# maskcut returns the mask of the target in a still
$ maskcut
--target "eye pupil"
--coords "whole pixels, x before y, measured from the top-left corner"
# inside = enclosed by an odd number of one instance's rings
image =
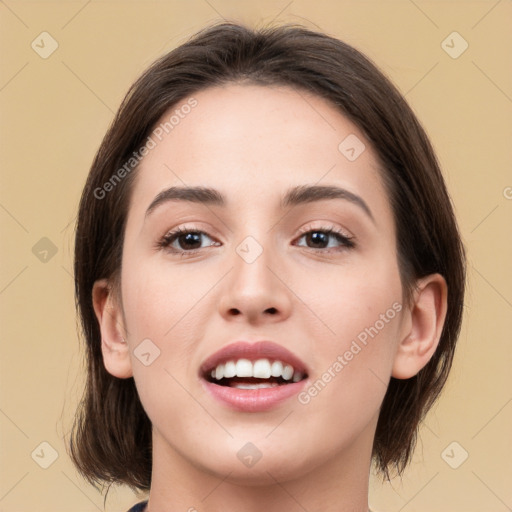
[[[189,249],[191,245],[195,244],[200,246],[201,242],[199,233],[188,233],[179,237],[179,245],[183,247],[189,247]]]
[[[326,233],[315,231],[316,232],[311,232],[308,236],[309,240],[314,244],[319,245],[317,244],[323,245],[329,242],[327,240],[328,235]]]

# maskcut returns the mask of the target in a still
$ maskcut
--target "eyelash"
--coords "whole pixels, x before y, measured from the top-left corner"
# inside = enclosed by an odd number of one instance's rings
[[[211,238],[208,234],[200,230],[192,228],[178,228],[165,234],[156,244],[157,249],[164,249],[175,254],[179,254],[183,257],[188,256],[193,256],[204,248],[188,250],[171,248],[170,245],[181,236],[189,234],[196,234],[205,235]],[[328,227],[312,228],[303,229],[299,233],[298,239],[302,239],[305,235],[313,233],[322,233],[328,236],[334,236],[341,246],[336,249],[341,250],[353,249],[356,245],[352,237],[347,236],[333,226]],[[334,251],[325,248],[313,248],[305,246],[310,250],[330,253]],[[339,252],[335,250],[334,252]]]

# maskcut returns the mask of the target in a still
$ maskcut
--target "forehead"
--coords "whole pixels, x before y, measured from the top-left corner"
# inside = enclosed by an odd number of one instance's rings
[[[357,193],[366,192],[372,202],[386,201],[384,190],[381,182],[378,162],[373,149],[359,128],[341,113],[328,101],[304,91],[282,86],[276,87],[253,85],[231,84],[205,89],[175,105],[164,114],[151,135],[154,145],[140,164],[134,185],[132,209],[147,207],[160,191],[170,186],[199,185],[220,189],[228,196],[279,200],[283,191],[292,185],[315,184],[337,184]]]

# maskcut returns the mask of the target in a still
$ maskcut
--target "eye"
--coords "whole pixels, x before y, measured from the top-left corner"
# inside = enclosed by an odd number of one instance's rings
[[[183,255],[191,255],[208,246],[219,246],[220,244],[203,231],[195,229],[179,228],[169,232],[157,243],[157,247],[161,249],[166,249],[171,252]],[[320,228],[304,230],[298,239],[300,241],[296,245],[322,251],[325,249],[347,249],[356,246],[351,238],[333,227]],[[302,239],[306,243],[299,243]],[[203,245],[206,241],[210,242]]]
[[[356,246],[351,237],[347,236],[341,232],[332,227],[328,228],[310,229],[302,233],[298,240],[305,239],[305,244],[298,243],[297,245],[319,250],[339,247],[344,248],[351,248]]]
[[[186,229],[178,228],[168,233],[159,241],[158,246],[160,248],[165,248],[178,253],[194,253],[200,249],[208,246],[219,245],[219,243],[215,241],[205,233],[203,231],[192,229]],[[204,239],[211,240],[206,246],[202,246]]]

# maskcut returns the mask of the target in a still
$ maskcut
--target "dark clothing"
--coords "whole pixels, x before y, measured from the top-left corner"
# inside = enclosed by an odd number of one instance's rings
[[[144,512],[144,508],[145,508],[148,502],[149,501],[144,501],[135,505],[127,511],[130,512]]]

